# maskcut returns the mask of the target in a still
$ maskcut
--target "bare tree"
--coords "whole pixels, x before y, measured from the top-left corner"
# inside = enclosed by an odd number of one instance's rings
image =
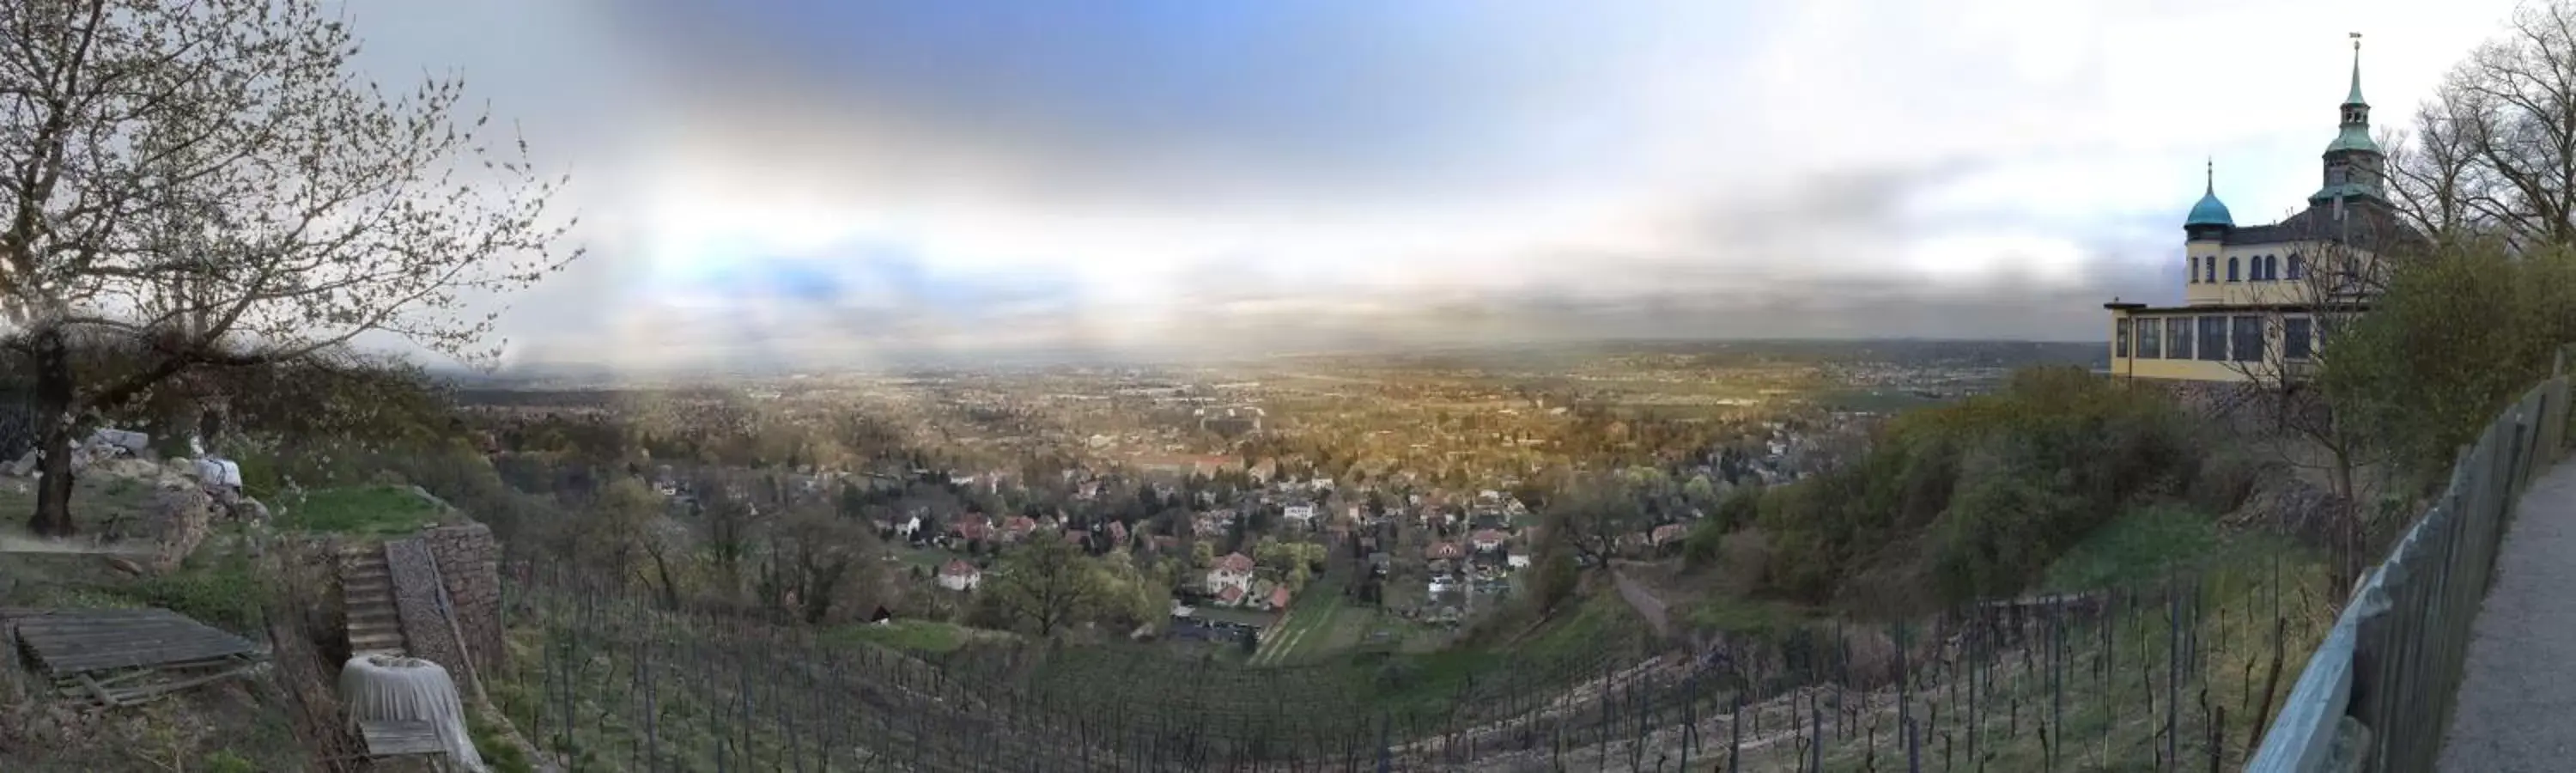
[[[316,0],[16,0],[0,4],[0,332],[32,359],[44,476],[31,526],[41,534],[69,533],[70,448],[76,425],[197,369],[288,361],[378,331],[466,360],[481,358],[494,315],[470,312],[468,303],[531,284],[573,258],[549,251],[571,224],[546,225],[542,211],[563,180],[537,178],[523,156],[492,153],[478,118],[458,124],[459,80],[431,78],[408,95],[389,95],[353,75],[354,36]],[[131,368],[99,372],[75,367],[75,347],[121,341],[145,356]]]
[[[2451,71],[2433,98],[2419,108],[2412,134],[2391,147],[2388,183],[2400,209],[2432,238],[2445,241],[2463,229],[2505,236],[2516,248],[2576,243],[2576,2],[2545,0],[2518,8],[2506,32],[2482,45]]]
[[[1022,544],[1008,551],[982,585],[986,600],[1013,621],[1033,628],[1040,637],[1050,636],[1083,613],[1098,607],[1109,593],[1097,564],[1084,555],[1078,547],[1050,532],[1030,536]]]
[[[2382,256],[2356,245],[2410,245],[2414,244],[2389,230],[2406,227],[2386,219],[2355,216],[2333,223],[2337,231],[2300,244],[2289,273],[2281,278],[2273,310],[2256,315],[2265,344],[2260,357],[2230,360],[2227,365],[2246,381],[2219,405],[2221,414],[2237,416],[2267,431],[2265,447],[2276,461],[2322,476],[2339,504],[2332,525],[2345,581],[2358,570],[2357,551],[2366,528],[2360,503],[2374,500],[2390,448],[2369,426],[2350,381],[2330,377],[2338,362],[2338,350],[2327,343],[2346,337],[2367,311],[2369,301],[2387,290],[2391,266],[2408,255]]]
[[[1616,475],[1595,475],[1574,481],[1548,504],[1542,517],[1542,539],[1554,541],[1589,561],[1594,568],[1606,568],[1624,536],[1640,533],[1650,526],[1646,511]]]

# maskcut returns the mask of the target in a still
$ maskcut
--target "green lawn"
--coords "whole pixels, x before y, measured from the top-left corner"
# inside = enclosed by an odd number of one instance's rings
[[[406,488],[389,486],[368,486],[312,490],[306,493],[302,501],[280,507],[275,524],[278,528],[291,531],[328,532],[370,536],[394,536],[405,535],[439,523],[443,515],[437,507]]]
[[[1327,576],[1312,583],[1300,594],[1288,612],[1268,635],[1261,648],[1249,662],[1253,665],[1274,665],[1305,659],[1329,650],[1323,647],[1344,607],[1342,583],[1338,577]]]

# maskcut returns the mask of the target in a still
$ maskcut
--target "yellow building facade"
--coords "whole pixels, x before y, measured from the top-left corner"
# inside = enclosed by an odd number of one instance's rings
[[[2189,382],[2296,381],[2311,365],[2331,323],[2367,309],[2366,281],[2379,253],[2423,238],[2400,220],[2385,196],[2384,155],[2369,135],[2368,106],[2361,95],[2357,41],[2350,90],[2340,107],[2338,133],[2323,155],[2323,183],[2303,210],[2275,224],[2239,227],[2215,193],[2214,167],[2208,171],[2204,194],[2185,218],[2181,304],[2162,306],[2115,300],[2109,304],[2111,371],[2114,376]]]

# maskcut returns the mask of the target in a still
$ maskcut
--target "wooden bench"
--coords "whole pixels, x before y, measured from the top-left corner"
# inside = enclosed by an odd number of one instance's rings
[[[377,757],[440,754],[447,752],[444,743],[439,739],[434,722],[419,720],[373,720],[359,722],[359,729],[370,756]]]

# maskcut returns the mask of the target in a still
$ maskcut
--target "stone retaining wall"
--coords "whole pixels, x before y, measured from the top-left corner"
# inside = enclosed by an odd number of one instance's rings
[[[479,523],[425,530],[420,538],[437,563],[468,652],[478,670],[503,668],[506,658],[502,629],[500,580],[497,565],[498,545],[488,527]]]
[[[435,662],[446,668],[460,689],[471,693],[475,671],[472,664],[463,656],[464,650],[439,603],[439,567],[426,541],[418,537],[388,541],[384,546],[386,562],[393,582],[397,615],[410,655]]]

